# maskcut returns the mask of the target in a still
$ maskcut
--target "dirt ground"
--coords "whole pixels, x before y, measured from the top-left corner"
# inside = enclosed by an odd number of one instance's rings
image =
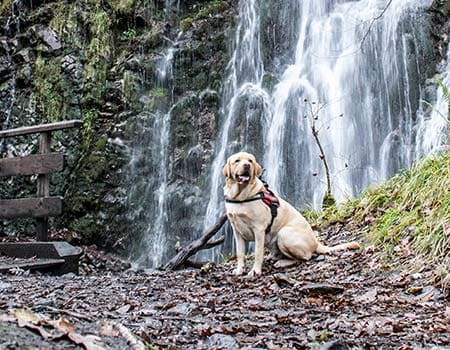
[[[187,270],[176,272],[126,269],[125,263],[107,263],[112,257],[96,254],[94,248],[86,248],[82,272],[90,274],[79,276],[71,274],[57,277],[15,270],[0,276],[0,349],[207,349],[450,349],[450,292],[436,284],[436,267],[428,264],[414,272],[396,272],[389,268],[371,247],[360,250],[325,256],[321,255],[288,269],[275,270],[267,260],[262,276],[254,278],[232,276],[233,262],[222,265],[206,265],[200,270]],[[332,244],[350,239],[344,232],[326,242]]]

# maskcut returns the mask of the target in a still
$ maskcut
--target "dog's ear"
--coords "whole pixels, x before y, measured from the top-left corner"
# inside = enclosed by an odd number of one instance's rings
[[[227,162],[223,168],[223,171],[222,172],[224,176],[228,178],[231,177],[231,163],[229,159],[228,158]]]
[[[259,163],[255,162],[255,177],[259,177],[262,174],[263,170],[262,166]]]

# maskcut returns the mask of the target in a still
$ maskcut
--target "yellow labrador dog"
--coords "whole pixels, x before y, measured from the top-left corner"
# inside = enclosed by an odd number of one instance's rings
[[[223,169],[223,174],[226,178],[224,189],[226,212],[232,226],[236,243],[237,267],[232,273],[240,276],[244,271],[245,264],[244,259],[246,248],[245,241],[255,241],[255,259],[253,267],[249,273],[250,277],[261,274],[265,244],[270,251],[271,256],[277,260],[274,267],[282,267],[289,266],[300,260],[309,260],[315,252],[320,253],[329,253],[335,251],[347,249],[358,249],[360,245],[356,242],[344,243],[330,248],[320,243],[305,218],[293,207],[281,198],[273,200],[272,193],[268,194],[269,201],[275,202],[272,206],[277,206],[276,217],[272,212],[267,200],[264,196],[267,191],[263,183],[258,177],[262,173],[262,168],[256,161],[254,155],[244,152],[239,152],[229,157]]]

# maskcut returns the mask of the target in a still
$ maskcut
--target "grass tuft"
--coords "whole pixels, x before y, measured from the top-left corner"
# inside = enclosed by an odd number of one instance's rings
[[[450,250],[450,152],[446,151],[426,159],[420,162],[407,171],[394,177],[379,187],[367,189],[359,199],[328,208],[317,218],[317,224],[323,227],[334,223],[350,221],[367,234],[368,239],[387,254],[402,250],[397,248],[406,246],[415,254],[437,262],[449,256]]]

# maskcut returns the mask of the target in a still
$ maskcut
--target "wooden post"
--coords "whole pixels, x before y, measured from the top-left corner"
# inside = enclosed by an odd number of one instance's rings
[[[48,241],[48,217],[45,217],[36,219],[37,241]],[[37,193],[37,197],[49,197],[49,174],[38,174]],[[39,154],[48,154],[50,151],[51,136],[51,132],[41,132],[40,139]]]

